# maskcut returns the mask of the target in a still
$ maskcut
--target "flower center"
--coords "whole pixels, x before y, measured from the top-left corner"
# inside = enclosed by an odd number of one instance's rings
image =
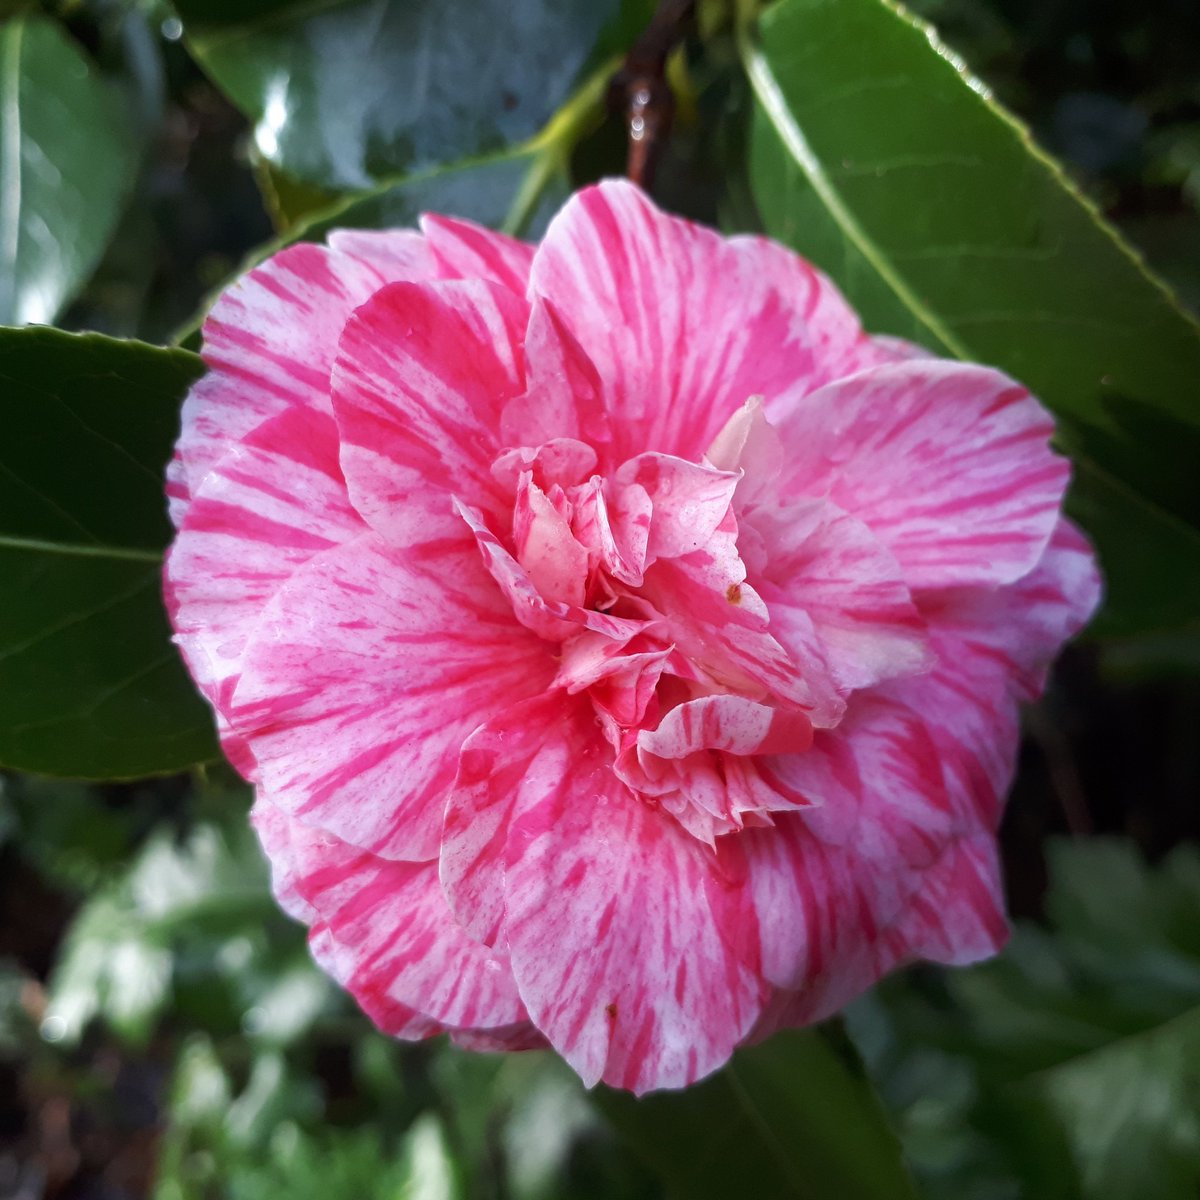
[[[764,464],[776,470],[771,432],[753,401],[737,414],[699,463],[656,452],[643,453],[602,474],[595,449],[578,440],[563,438],[501,452],[491,473],[511,500],[511,517],[458,506],[477,538],[487,567],[510,600],[519,621],[554,645],[560,664],[555,684],[572,694],[587,694],[613,753],[613,769],[644,801],[666,808],[694,835],[711,844],[717,836],[769,821],[769,811],[806,804],[801,797],[781,799],[780,785],[763,782],[771,754],[803,752],[811,743],[813,726],[834,724],[844,708],[840,695],[811,686],[801,665],[771,633],[768,608],[750,582],[739,547],[740,529],[754,556],[762,557],[752,528]]]

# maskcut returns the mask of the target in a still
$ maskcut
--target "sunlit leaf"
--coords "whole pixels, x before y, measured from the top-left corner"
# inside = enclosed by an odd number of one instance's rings
[[[246,8],[212,0],[176,0],[192,51],[207,71],[255,123],[254,140],[259,154],[297,179],[335,190],[360,190],[389,177],[504,149],[535,134],[571,92],[608,22],[619,10],[618,0],[464,0],[452,5],[436,0],[351,0],[339,3],[274,3]]]
[[[33,15],[14,18],[0,25],[0,326],[51,322],[92,272],[107,244],[133,181],[137,145],[119,106],[81,50],[54,21]]]

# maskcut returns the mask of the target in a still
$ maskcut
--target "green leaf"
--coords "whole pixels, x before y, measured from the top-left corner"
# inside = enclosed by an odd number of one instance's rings
[[[1078,461],[1075,506],[1097,540],[1109,582],[1108,628],[1129,631],[1193,621],[1200,587],[1200,499],[1193,470],[1200,439],[1200,331],[1014,119],[994,104],[957,58],[891,0],[784,0],[763,18],[759,45],[743,36],[743,55],[756,98],[751,151],[752,184],[767,229],[831,273],[873,330],[909,337],[939,353],[998,365],[1029,385],[1058,415],[1063,444]]]
[[[91,335],[72,335],[49,329],[0,330],[0,392],[5,434],[0,446],[0,764],[41,773],[98,778],[131,777],[180,769],[216,755],[211,720],[173,648],[161,597],[161,556],[170,535],[163,499],[163,472],[177,433],[179,401],[203,368],[192,354]]]
[[[75,43],[52,20],[28,15],[0,24],[0,326],[52,322],[95,268],[115,226],[134,177],[136,143],[119,106]]]
[[[159,811],[147,803],[146,790],[120,804],[106,803],[96,786],[77,782],[13,774],[4,780],[2,794],[10,809],[19,854],[59,889],[80,895],[94,891],[127,865],[142,832]]]
[[[206,0],[176,0],[193,54],[236,104],[255,121],[254,140],[260,154],[295,178],[335,190],[363,190],[382,179],[501,150],[535,134],[570,93],[606,26],[620,8],[617,0],[462,0],[452,5],[439,0],[358,0],[240,6]]]
[[[1158,866],[1149,867],[1133,843],[1113,838],[1054,840],[1047,846],[1051,883],[1046,904],[1052,928],[1019,923],[1009,947],[996,959],[963,971],[892,978],[851,1008],[846,1019],[897,1122],[907,1151],[930,1197],[967,1197],[984,1172],[1013,1185],[981,1195],[1023,1195],[1033,1200],[1124,1200],[1193,1200],[1200,1181],[1200,848],[1177,846]]]
[[[135,1043],[145,1042],[151,1032],[152,1024],[167,1002],[170,989],[172,961],[171,950],[138,925],[120,888],[111,888],[89,902],[72,926],[51,981],[48,1007],[41,1027],[46,1040],[75,1044],[92,1018],[102,1016],[123,1037]]]
[[[244,821],[229,834],[210,824],[197,824],[185,841],[177,841],[163,828],[148,840],[128,871],[105,886],[85,903],[72,925],[51,979],[43,1028],[49,1039],[74,1044],[94,1017],[101,1017],[126,1039],[145,1040],[170,994],[181,951],[197,939],[203,943],[208,991],[215,989],[216,939],[231,932],[243,939],[275,916],[262,858],[253,835]],[[326,999],[328,988],[307,958],[265,981],[251,1001],[257,1040],[262,1044],[284,1042],[308,1026]]]
[[[1081,1168],[1082,1192],[1090,1200],[1192,1200],[1200,1191],[1200,1009],[1198,1005],[1163,1026],[1113,1043],[1035,1078],[1034,1085],[1060,1119]]]
[[[851,1051],[818,1031],[779,1034],[764,1044],[738,1051],[729,1065],[718,1074],[682,1092],[653,1094],[639,1099],[603,1088],[593,1094],[601,1110],[664,1180],[672,1197],[702,1200],[707,1197],[753,1196],[757,1200],[793,1197],[803,1200],[903,1200],[916,1195],[900,1156],[899,1146]]]

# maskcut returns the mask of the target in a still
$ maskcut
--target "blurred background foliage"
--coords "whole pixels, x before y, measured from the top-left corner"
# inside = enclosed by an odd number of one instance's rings
[[[1200,1190],[1200,636],[1194,622],[1079,643],[1062,662],[1045,700],[1028,716],[1019,777],[1002,835],[1017,935],[1000,959],[965,971],[908,970],[863,997],[822,1044],[780,1041],[739,1055],[733,1071],[689,1092],[683,1109],[587,1093],[552,1055],[468,1055],[440,1042],[404,1047],[381,1037],[310,963],[301,930],[277,911],[246,818],[249,795],[220,765],[134,782],[80,783],[8,772],[0,776],[0,1199],[175,1200],[360,1197],[468,1200],[688,1196],[925,1196],[937,1200],[1193,1200]],[[44,322],[160,344],[193,337],[205,298],[263,246],[347,224],[409,224],[423,208],[447,210],[533,237],[570,187],[624,169],[625,124],[604,102],[609,78],[655,9],[648,0],[291,3],[275,0],[74,0],[39,4],[2,0],[0,57],[3,104],[23,103],[26,214],[0,211],[7,268],[0,286],[0,323]],[[1200,8],[1191,0],[918,0],[912,5],[1015,113],[1193,309],[1200,308]],[[679,110],[654,188],[665,206],[728,228],[758,228],[764,221],[745,154],[751,100],[727,4],[709,0],[667,66]],[[876,1102],[837,1074],[873,1079],[913,1179],[896,1183]],[[775,1091],[790,1126],[746,1105],[746,1078]]]

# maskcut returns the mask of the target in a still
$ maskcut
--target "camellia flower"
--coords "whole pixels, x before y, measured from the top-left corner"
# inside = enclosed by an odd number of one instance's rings
[[[1023,387],[993,369],[938,360],[899,342],[867,336],[834,285],[800,258],[762,238],[729,238],[661,213],[631,184],[610,181],[572,197],[535,248],[457,220],[427,216],[420,232],[334,232],[327,246],[293,245],[253,270],[220,298],[205,326],[207,373],[188,398],[168,491],[179,532],[167,564],[167,594],[181,649],[216,714],[228,756],[257,786],[255,818],[282,905],[311,926],[312,953],[385,1031],[409,1039],[445,1031],[469,1048],[555,1047],[584,1079],[636,1090],[684,1085],[719,1067],[739,1044],[826,1017],[896,965],[918,958],[961,964],[992,953],[1006,936],[994,840],[1017,743],[1017,703],[1039,694],[1048,660],[1095,608],[1099,585],[1088,544],[1059,513],[1069,465],[1050,451],[1051,419]]]

